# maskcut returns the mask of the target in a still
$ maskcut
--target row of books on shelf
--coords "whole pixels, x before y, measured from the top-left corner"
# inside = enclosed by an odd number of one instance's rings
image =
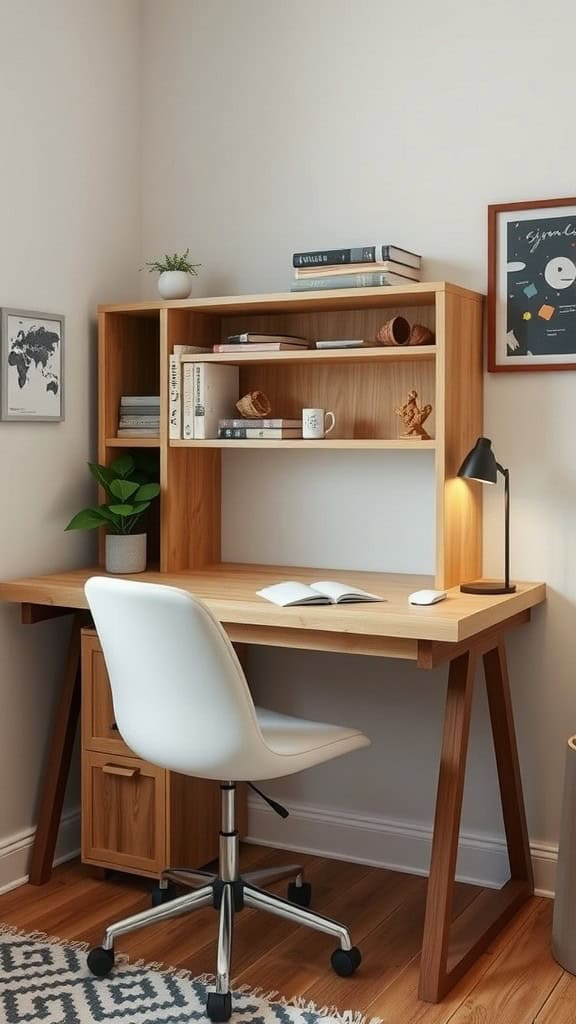
[[[294,279],[291,291],[307,291],[408,285],[421,281],[421,256],[394,245],[380,243],[366,246],[310,251],[293,254]]]
[[[191,353],[175,353],[170,357],[169,378],[169,440],[246,439],[283,439],[298,438],[302,436],[302,423],[300,419],[274,418],[247,418],[239,416],[236,405],[239,399],[239,368],[234,366],[202,362],[181,362],[181,355]]]

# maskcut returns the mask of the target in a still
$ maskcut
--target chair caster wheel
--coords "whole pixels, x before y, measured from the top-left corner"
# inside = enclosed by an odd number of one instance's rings
[[[307,882],[304,882],[298,887],[295,882],[290,882],[288,886],[287,896],[289,901],[297,905],[304,907],[309,907],[311,900],[311,884]]]
[[[361,953],[357,947],[353,947],[349,950],[345,950],[338,948],[331,954],[331,964],[332,968],[337,975],[344,977],[352,975],[361,963]]]
[[[165,888],[161,888],[159,883],[155,883],[152,888],[151,899],[152,907],[158,907],[176,898],[176,888],[173,882],[168,882],[168,884]]]
[[[102,978],[106,977],[113,969],[115,961],[114,951],[105,949],[102,947],[96,947],[89,952],[87,959],[87,965],[90,971],[94,976]]]
[[[221,993],[212,992],[208,994],[206,1007],[207,1015],[212,1022],[226,1022],[230,1019],[232,1012],[231,992]]]

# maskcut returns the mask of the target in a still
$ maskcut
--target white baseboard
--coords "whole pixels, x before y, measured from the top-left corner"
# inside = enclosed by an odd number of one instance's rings
[[[252,796],[249,800],[249,821],[247,842],[372,865],[409,873],[427,875],[432,839],[432,829],[419,824],[322,808],[300,803],[286,804],[291,816],[283,820],[258,798]],[[487,887],[499,888],[509,876],[507,851],[503,837],[463,834],[460,839],[457,869],[457,878],[461,881]],[[550,844],[532,844],[531,849],[537,894],[553,897],[557,847]]]
[[[9,891],[28,882],[28,866],[35,835],[35,829],[30,829],[22,832],[0,841],[0,894]],[[55,853],[54,864],[58,864],[71,859],[78,855],[80,851],[80,812],[78,808],[63,815],[60,827]]]

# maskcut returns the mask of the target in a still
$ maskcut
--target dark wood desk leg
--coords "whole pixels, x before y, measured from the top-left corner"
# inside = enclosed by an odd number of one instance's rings
[[[437,800],[420,974],[419,997],[430,1002],[440,1001],[529,897],[533,890],[533,877],[510,692],[505,646],[503,639],[499,637],[494,648],[484,653],[484,668],[510,866],[511,878],[500,890],[486,890],[476,898],[451,927],[454,881],[476,659],[473,650],[451,661],[444,725],[444,732]]]
[[[461,813],[476,661],[474,654],[468,651],[451,661],[446,700],[443,737],[426,908],[420,971],[419,998],[436,1003],[444,994],[447,976],[446,972]]]
[[[484,667],[503,814],[512,879],[527,882],[527,896],[533,892],[533,874],[514,723],[505,646],[502,639],[496,648],[484,654]]]
[[[30,884],[41,885],[50,879],[65,791],[69,773],[72,752],[80,710],[81,667],[80,662],[81,629],[86,616],[81,613],[74,615],[65,669],[63,684],[50,743],[47,765],[44,772],[38,823],[32,852],[29,876]]]

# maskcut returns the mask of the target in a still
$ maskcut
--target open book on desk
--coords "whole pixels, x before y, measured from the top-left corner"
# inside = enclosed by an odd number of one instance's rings
[[[321,581],[309,585],[296,581],[286,581],[258,590],[257,594],[267,600],[281,607],[305,605],[321,605],[360,602],[378,602],[386,599],[354,587],[334,581]]]

